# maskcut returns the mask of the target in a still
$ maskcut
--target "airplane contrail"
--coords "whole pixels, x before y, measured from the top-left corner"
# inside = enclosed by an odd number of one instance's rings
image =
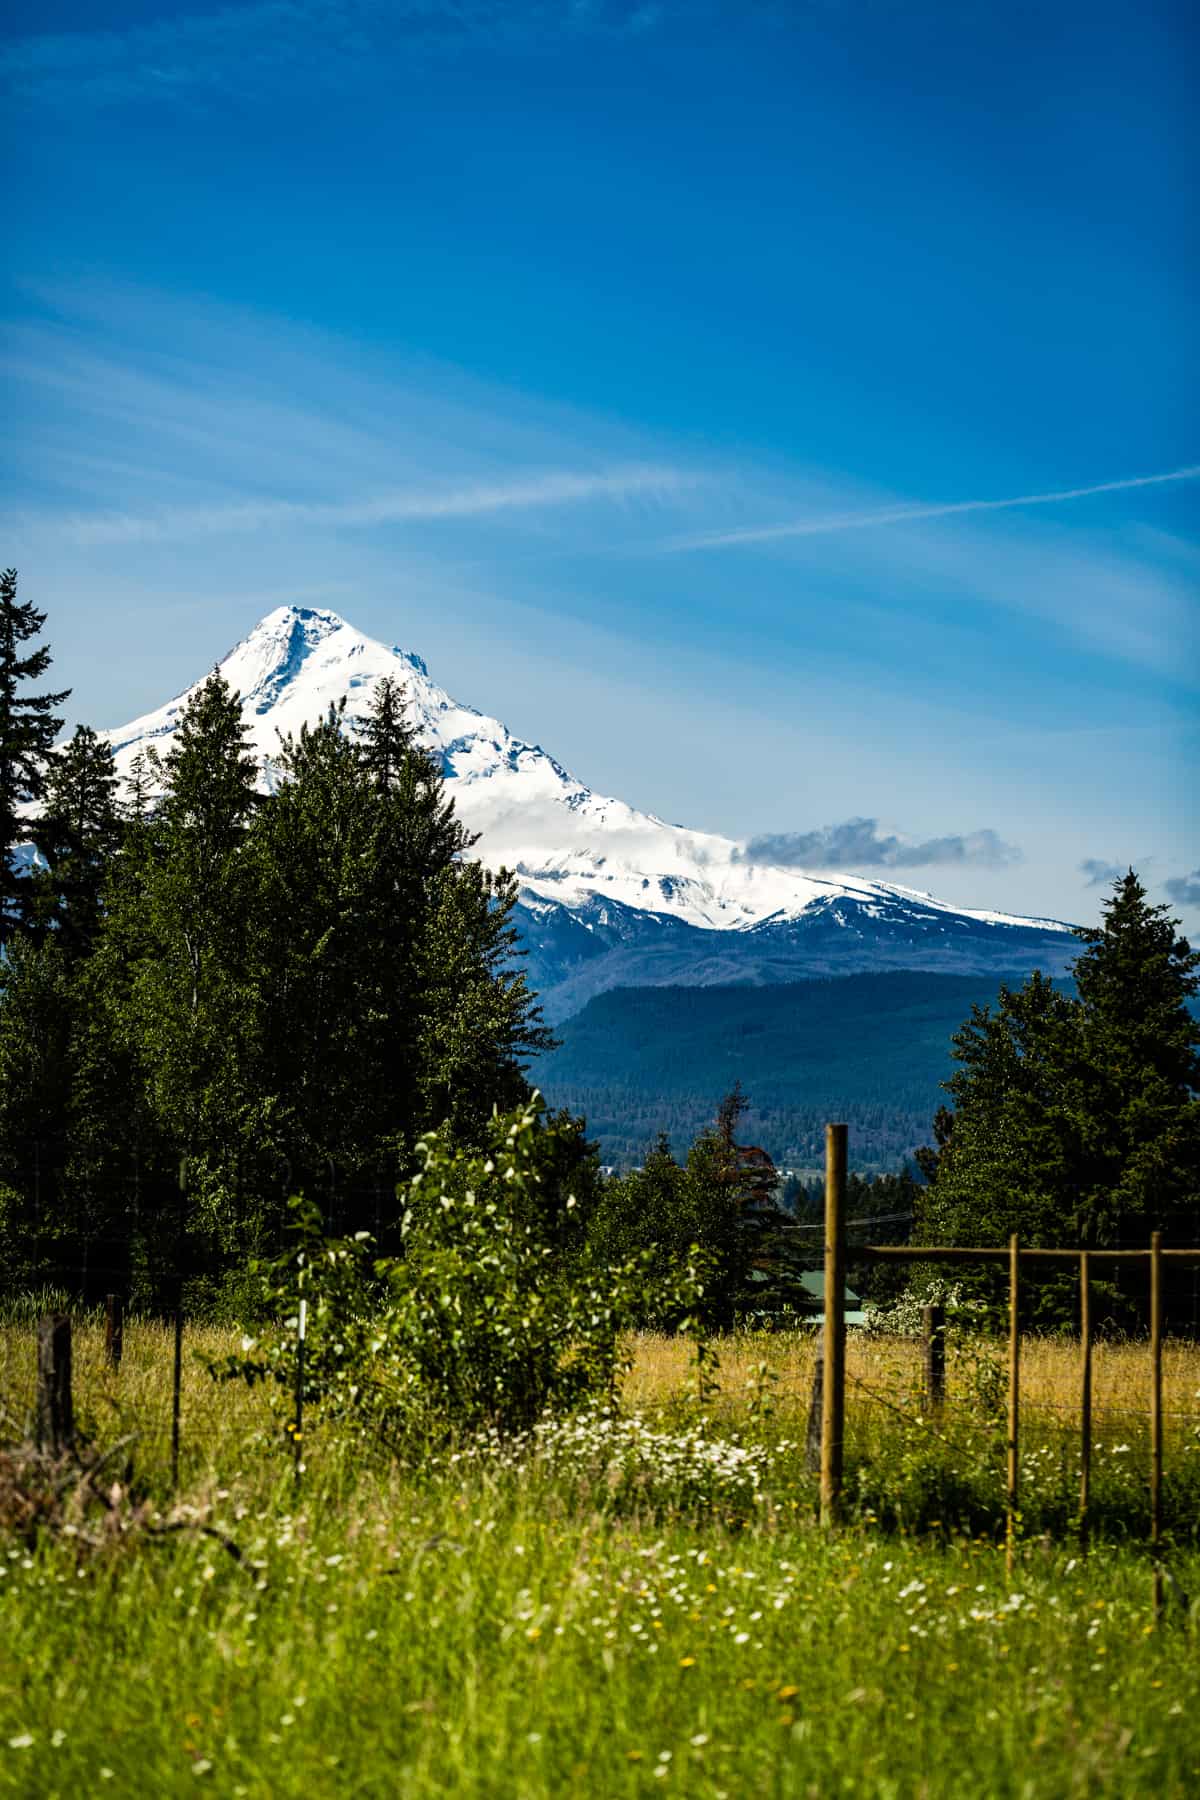
[[[970,513],[1058,503],[1110,493],[1197,479],[1200,475],[1200,463],[1161,473],[1121,479],[1086,486],[996,499],[978,499],[946,503],[898,505],[870,512],[842,513],[759,527],[750,527],[674,539],[665,547],[680,550],[714,548],[879,527]]]
[[[59,527],[75,544],[96,545],[151,541],[307,524],[355,527],[394,523],[448,520],[498,514],[511,509],[531,509],[597,500],[621,501],[644,495],[666,495],[693,485],[698,478],[686,471],[667,466],[633,464],[597,471],[558,471],[429,491],[402,489],[358,500],[318,502],[265,499],[205,508],[171,508],[157,514],[103,514],[72,517]]]

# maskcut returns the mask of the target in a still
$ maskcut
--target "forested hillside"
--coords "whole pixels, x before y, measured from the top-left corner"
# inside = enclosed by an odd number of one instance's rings
[[[740,1080],[751,1102],[745,1129],[783,1165],[802,1168],[819,1164],[824,1123],[833,1116],[849,1120],[853,1165],[870,1170],[892,1168],[929,1136],[932,1116],[945,1097],[939,1084],[951,1074],[951,1037],[974,1005],[994,1003],[1000,978],[888,972],[764,987],[625,988],[595,997],[580,1013],[558,1026],[561,1046],[538,1059],[530,1072],[552,1103],[583,1113],[606,1161],[622,1165],[638,1161],[661,1130],[679,1152],[712,1117],[720,1096]]]

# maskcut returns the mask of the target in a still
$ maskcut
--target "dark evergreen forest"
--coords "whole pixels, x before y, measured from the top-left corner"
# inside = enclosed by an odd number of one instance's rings
[[[744,1128],[785,1167],[814,1170],[821,1162],[825,1121],[835,1117],[849,1122],[852,1166],[869,1173],[896,1170],[929,1135],[931,1118],[944,1097],[940,1086],[952,1073],[951,1036],[972,1007],[993,1001],[997,984],[992,977],[932,975],[914,971],[850,976],[767,987],[648,988],[614,990],[591,1001],[577,1016],[556,1027],[561,1046],[537,1058],[531,1073],[553,1103],[585,1114],[605,1161],[623,1167],[638,1163],[662,1132],[679,1154],[711,1117],[720,1095],[740,1082],[750,1100]]]
[[[253,1256],[277,1249],[293,1193],[319,1198],[330,1230],[385,1234],[397,1217],[395,1191],[422,1133],[441,1127],[461,1144],[481,1143],[494,1108],[505,1111],[528,1097],[522,1064],[551,1041],[515,961],[514,883],[475,862],[436,768],[408,729],[398,688],[382,683],[365,731],[352,740],[336,711],[280,745],[276,781],[267,795],[245,747],[239,700],[216,672],[192,696],[167,755],[140,761],[129,794],[119,797],[110,747],[86,726],[52,752],[63,694],[30,693],[50,661],[46,646],[20,654],[41,632],[45,615],[18,599],[11,570],[0,596],[0,815],[9,834],[1,855],[10,876],[0,912],[0,1276],[9,1288],[57,1282],[86,1296],[116,1287],[145,1304],[169,1304],[185,1278],[193,1307],[233,1292]]]

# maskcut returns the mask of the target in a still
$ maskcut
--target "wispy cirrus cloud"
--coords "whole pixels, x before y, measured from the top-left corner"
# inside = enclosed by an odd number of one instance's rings
[[[786,629],[820,606],[842,621],[838,641],[856,684],[926,648],[966,669],[1010,640],[1018,616],[1087,652],[1189,682],[1198,622],[1191,541],[1136,522],[1104,530],[1053,511],[1048,489],[1035,519],[1014,511],[954,517],[813,474],[726,456],[701,459],[653,431],[498,385],[396,349],[380,350],[305,324],[176,294],[133,290],[91,279],[25,286],[21,316],[8,324],[0,369],[12,382],[14,428],[0,457],[7,499],[0,527],[27,560],[52,544],[81,556],[170,555],[173,546],[199,541],[278,556],[287,537],[310,548],[356,539],[396,553],[448,555],[489,572],[524,558],[523,586],[535,560],[588,558],[606,597],[652,591],[690,633],[693,607],[725,608],[730,564],[716,556],[683,582],[662,579],[658,552],[667,544],[739,538],[745,521],[770,510],[814,520],[924,517],[901,531],[814,531],[778,542],[779,569],[764,570],[764,597],[788,577]],[[1166,478],[1136,477],[1135,497],[1170,494]],[[629,581],[598,573],[616,552],[629,566]],[[739,612],[755,617],[755,591],[738,596]],[[1119,500],[1129,484],[1099,484]]]
[[[965,515],[1061,504],[1088,498],[1200,479],[1200,463],[1165,472],[1110,480],[1082,486],[1000,498],[926,504],[915,503],[872,509],[847,511],[794,519],[780,523],[693,534],[668,541],[664,548],[683,551],[723,548],[889,527]]]
[[[67,293],[32,290],[44,316],[10,324],[1,361],[23,423],[1,524],[14,538],[91,549],[162,545],[253,534],[363,532],[388,526],[521,522],[528,533],[550,533],[555,517],[571,516],[574,542],[611,537],[609,517],[685,520],[714,477],[629,429],[398,355],[363,364],[351,346],[315,332],[167,297],[129,295],[84,285]]]
[[[905,869],[929,866],[965,865],[994,868],[1010,866],[1024,859],[1020,848],[1004,841],[991,829],[919,840],[880,830],[878,819],[861,817],[803,832],[770,833],[752,837],[742,853],[742,860],[777,866],[828,869],[892,868]]]

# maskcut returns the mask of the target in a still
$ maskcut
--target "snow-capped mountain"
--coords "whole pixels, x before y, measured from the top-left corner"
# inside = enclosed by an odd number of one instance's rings
[[[460,818],[479,838],[475,853],[492,868],[507,866],[521,878],[521,927],[530,958],[530,973],[552,1016],[565,1017],[594,993],[616,985],[796,980],[804,976],[891,967],[1018,972],[1033,966],[1060,971],[1075,946],[1062,922],[954,908],[914,889],[852,876],[802,872],[748,861],[735,840],[676,826],[589,789],[539,746],[517,740],[499,720],[455,700],[432,680],[420,655],[368,638],[332,612],[292,606],[269,613],[218,665],[240,696],[250,743],[270,788],[279,741],[345,698],[348,729],[366,715],[377,683],[389,675],[403,683],[408,710],[421,739],[439,759]],[[156,711],[106,734],[124,777],[140,748],[167,749],[193,687]]]

